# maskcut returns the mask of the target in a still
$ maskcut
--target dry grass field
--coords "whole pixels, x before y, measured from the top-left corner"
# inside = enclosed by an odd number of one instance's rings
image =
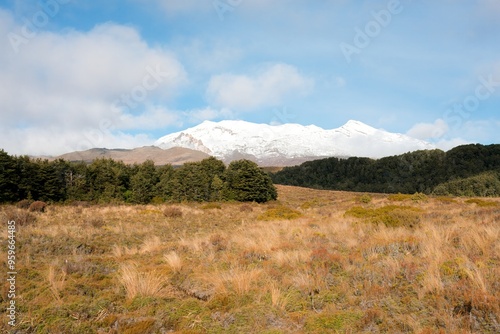
[[[30,213],[12,206],[0,207],[0,219],[3,224],[1,258],[7,260],[7,221],[15,218],[17,223],[17,333],[381,333],[500,333],[500,199],[435,198],[418,195],[412,196],[348,193],[279,186],[279,201],[270,203],[193,203],[138,206],[49,206],[45,213]],[[6,311],[8,283],[3,279],[0,307]],[[9,331],[7,315],[3,312],[0,327]],[[2,271],[8,271],[3,259]]]

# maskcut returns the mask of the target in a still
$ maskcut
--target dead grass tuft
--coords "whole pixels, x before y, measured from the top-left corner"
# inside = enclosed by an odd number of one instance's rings
[[[169,252],[171,253],[165,254],[164,253],[164,258],[167,263],[172,270],[176,273],[178,273],[182,268],[183,263],[181,257],[174,251]]]
[[[150,271],[139,271],[137,263],[132,263],[128,264],[125,264],[121,266],[118,279],[119,281],[125,289],[126,293],[128,299],[132,299],[138,296],[145,297],[155,297],[160,296],[163,294],[166,281],[163,275],[154,270]]]

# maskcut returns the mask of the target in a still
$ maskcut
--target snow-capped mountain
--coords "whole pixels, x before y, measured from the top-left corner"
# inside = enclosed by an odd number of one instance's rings
[[[395,155],[417,150],[435,148],[432,144],[401,134],[391,133],[371,127],[361,122],[351,120],[338,129],[326,130],[314,125],[305,126],[297,124],[285,124],[279,125],[257,124],[244,121],[227,120],[219,122],[206,121],[192,128],[179,132],[170,134],[159,139],[154,145],[164,149],[176,147],[182,147],[204,152],[227,162],[237,159],[246,158],[254,161],[262,165],[285,165],[296,164],[304,161],[326,157],[348,157],[353,156],[378,158],[391,155]]]

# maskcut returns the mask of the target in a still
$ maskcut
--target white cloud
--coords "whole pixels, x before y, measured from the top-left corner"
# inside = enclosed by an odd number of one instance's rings
[[[193,110],[184,113],[187,118],[188,122],[197,124],[206,120],[223,119],[233,119],[235,116],[233,112],[229,109],[225,108],[220,109],[216,109],[209,107]]]
[[[302,75],[295,67],[285,64],[276,64],[272,66],[268,66],[254,75],[246,75],[224,74],[213,76],[209,83],[207,91],[207,97],[210,102],[215,105],[236,110],[250,110],[265,107],[280,105],[284,99],[298,94],[304,95],[310,92],[314,84],[312,80]]]
[[[436,145],[436,147],[446,151],[457,146],[466,144],[482,142],[487,143],[489,138],[495,138],[496,135],[500,126],[500,122],[492,120],[490,121],[469,121],[465,122],[458,127],[450,128],[446,122],[438,118],[434,123],[418,123],[407,132],[408,135],[420,139],[427,140]]]
[[[447,151],[455,147],[462,145],[469,144],[470,142],[460,138],[453,138],[451,139],[441,139],[434,143],[436,147],[444,151]]]
[[[75,149],[87,140],[85,133],[89,129],[101,133],[94,144],[99,147],[134,146],[142,145],[148,140],[146,135],[128,135],[119,131],[131,129],[139,130],[164,127],[178,122],[177,117],[171,111],[155,106],[168,102],[187,81],[185,70],[173,54],[161,48],[148,46],[134,28],[108,23],[94,27],[90,32],[67,31],[63,34],[41,31],[19,44],[17,54],[8,38],[0,39],[0,108],[0,147],[12,154],[59,154]],[[22,37],[22,27],[14,23],[11,13],[0,9],[0,35],[5,36],[12,32]]]
[[[172,111],[160,106],[150,106],[149,108],[139,115],[125,114],[120,115],[118,120],[116,120],[117,127],[122,130],[132,129],[151,130],[164,128],[180,122],[179,113]]]
[[[407,133],[408,136],[424,140],[430,139],[439,138],[443,137],[449,130],[449,126],[445,121],[441,119],[437,119],[434,123],[419,123],[413,126]]]

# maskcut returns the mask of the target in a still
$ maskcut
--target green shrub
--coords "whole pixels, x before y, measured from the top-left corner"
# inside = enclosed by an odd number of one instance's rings
[[[446,196],[439,196],[435,198],[436,200],[441,202],[444,203],[448,203],[450,204],[458,202],[454,199],[454,198]]]
[[[403,201],[411,199],[412,196],[408,194],[403,194],[399,193],[397,194],[393,194],[388,196],[388,200],[393,201]]]
[[[498,206],[498,203],[493,201],[489,201],[480,199],[470,199],[465,201],[465,203],[471,204],[475,204],[480,207],[493,207]]]
[[[366,204],[370,203],[372,201],[372,197],[370,195],[366,194],[363,195],[357,198],[358,202]]]
[[[271,208],[267,210],[262,214],[257,217],[259,218],[257,219],[266,221],[275,220],[289,220],[298,218],[302,216],[303,215],[299,212],[288,207],[284,206],[278,206],[280,207]]]
[[[219,203],[211,202],[212,203],[203,204],[205,205],[201,206],[201,209],[205,210],[216,209],[222,209],[221,205]]]
[[[316,207],[320,207],[325,205],[326,204],[322,201],[318,199],[312,199],[314,200],[307,201],[301,204],[300,207],[300,208],[304,210]]]
[[[414,207],[404,206],[389,205],[379,208],[373,209],[356,206],[346,211],[345,216],[351,216],[357,218],[365,219],[365,221],[376,224],[383,224],[389,227],[400,227],[398,226],[414,227],[419,224],[422,210]]]
[[[428,198],[425,194],[417,192],[415,194],[411,195],[411,200],[415,202],[426,201],[428,200]]]
[[[152,198],[151,203],[152,204],[157,205],[165,203],[165,199],[161,197],[157,196],[156,196]]]

